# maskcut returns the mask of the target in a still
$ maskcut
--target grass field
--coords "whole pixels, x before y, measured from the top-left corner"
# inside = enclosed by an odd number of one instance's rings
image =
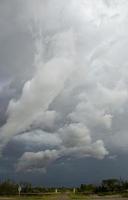
[[[0,200],[125,200],[123,199],[128,200],[128,198],[124,198],[120,196],[117,195],[113,196],[98,196],[94,195],[90,196],[70,194],[65,193],[63,194],[48,195],[34,196],[22,196],[18,197],[20,196],[8,197],[0,197]]]

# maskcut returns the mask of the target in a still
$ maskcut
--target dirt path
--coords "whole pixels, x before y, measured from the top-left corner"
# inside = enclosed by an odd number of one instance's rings
[[[62,193],[64,194],[60,194],[60,196],[58,196],[57,200],[70,200],[70,199],[67,193]]]

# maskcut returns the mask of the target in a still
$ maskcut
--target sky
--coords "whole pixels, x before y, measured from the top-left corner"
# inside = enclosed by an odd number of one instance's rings
[[[103,179],[112,178],[122,178],[127,179],[128,169],[128,125],[127,121],[128,117],[128,39],[128,0],[31,0],[0,0],[0,112],[0,179],[3,180],[9,178],[18,182],[23,181],[31,182],[36,185],[53,186],[76,186],[82,183],[97,183]]]

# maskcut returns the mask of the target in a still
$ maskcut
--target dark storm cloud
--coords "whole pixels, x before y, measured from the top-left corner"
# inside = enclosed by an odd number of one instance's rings
[[[64,163],[63,169],[68,159],[72,160],[67,168],[74,166],[77,159],[84,158],[89,160],[90,165],[100,163],[102,168],[103,162],[95,160],[105,158],[105,162],[109,165],[110,159],[117,163],[119,153],[126,154],[128,150],[127,145],[127,113],[128,93],[127,46],[128,42],[127,35],[127,10],[128,2],[124,0],[120,3],[120,1],[88,0],[73,0],[67,1],[53,0],[41,1],[43,0],[11,1],[7,0],[0,3],[0,25],[1,29],[0,38],[0,123],[0,150],[3,156],[1,159],[6,158],[17,170],[30,171],[36,170],[40,173],[48,168],[51,174],[57,166],[61,168],[62,159]],[[78,170],[84,168],[81,160]],[[51,163],[54,169],[49,166]]]

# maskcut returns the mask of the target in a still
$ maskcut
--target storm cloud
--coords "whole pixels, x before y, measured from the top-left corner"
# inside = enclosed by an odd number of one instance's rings
[[[23,49],[29,57],[28,67],[22,63],[22,67],[20,75],[16,76],[15,73],[17,69],[13,68],[10,74],[7,68],[4,73],[6,75],[4,79],[1,76],[0,96],[5,96],[8,101],[6,104],[6,113],[3,111],[5,119],[0,128],[0,153],[2,154],[4,150],[10,142],[17,142],[30,147],[28,152],[24,147],[21,156],[17,158],[16,171],[25,170],[29,171],[36,170],[46,170],[47,166],[64,158],[65,160],[71,158],[75,159],[91,157],[103,160],[105,156],[113,157],[113,152],[117,154],[120,152],[127,151],[126,144],[127,133],[128,85],[128,63],[127,48],[128,40],[127,36],[128,32],[127,24],[128,14],[128,2],[124,0],[122,2],[113,0],[109,1],[101,0],[36,0],[38,1],[30,0],[15,3],[18,18],[15,23],[20,25],[12,30],[15,32],[23,30],[30,44],[28,50],[31,46],[31,51]],[[9,33],[12,29],[4,31]],[[19,57],[22,52],[18,52]],[[3,17],[5,21],[9,20]],[[7,96],[10,90],[10,94],[7,98]],[[7,93],[4,88],[7,88]]]

